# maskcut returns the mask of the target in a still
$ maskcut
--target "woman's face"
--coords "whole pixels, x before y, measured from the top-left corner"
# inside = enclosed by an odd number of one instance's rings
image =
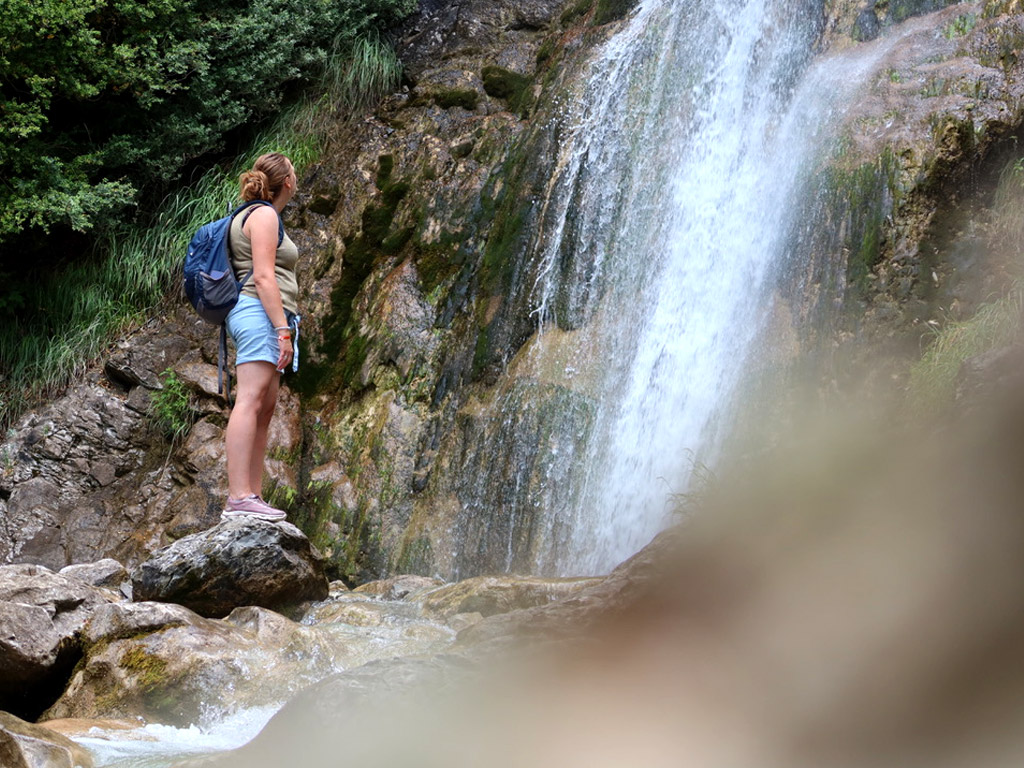
[[[297,177],[292,162],[288,161],[289,172],[283,186],[282,192],[287,195],[286,202],[293,197],[297,189]]]

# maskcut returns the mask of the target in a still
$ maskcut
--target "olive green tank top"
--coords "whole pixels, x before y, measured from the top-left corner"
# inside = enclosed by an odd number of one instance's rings
[[[285,232],[283,239],[277,249],[275,263],[275,273],[284,309],[293,313],[298,313],[297,299],[298,289],[295,272],[298,255],[297,247]],[[230,236],[232,263],[236,276],[241,277],[253,269],[251,241],[243,230],[243,221],[248,210],[235,217],[231,225]],[[259,298],[255,286],[254,275],[249,275],[241,290],[243,295]]]

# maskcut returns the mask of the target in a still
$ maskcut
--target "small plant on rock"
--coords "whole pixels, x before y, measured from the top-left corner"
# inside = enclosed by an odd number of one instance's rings
[[[181,440],[190,430],[195,420],[196,412],[191,394],[186,386],[172,369],[168,368],[161,375],[162,388],[151,395],[150,402],[150,417],[154,426],[173,444]]]

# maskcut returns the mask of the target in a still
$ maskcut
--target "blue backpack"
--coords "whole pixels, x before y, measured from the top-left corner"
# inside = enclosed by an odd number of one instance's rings
[[[222,381],[226,359],[226,318],[237,302],[242,287],[252,274],[251,269],[241,281],[237,280],[231,265],[230,242],[230,229],[235,216],[248,209],[245,218],[259,205],[273,206],[268,201],[254,200],[241,205],[229,215],[200,227],[189,243],[184,265],[184,291],[191,304],[201,318],[211,323],[220,325],[220,348],[218,366],[218,394],[223,391]],[[279,232],[279,246],[284,237],[283,224],[278,216]]]

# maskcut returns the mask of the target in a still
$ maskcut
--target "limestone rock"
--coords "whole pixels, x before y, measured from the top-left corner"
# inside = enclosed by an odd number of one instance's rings
[[[83,627],[94,609],[116,599],[104,590],[56,574],[41,566],[16,565],[0,567],[0,709],[33,718],[58,695],[80,654],[76,635]]]
[[[34,725],[4,712],[0,712],[0,764],[5,768],[92,768],[94,763],[88,751],[60,733],[38,725]]]
[[[80,580],[93,586],[117,589],[128,579],[128,572],[121,563],[111,558],[106,558],[96,562],[71,565],[61,569],[59,575]]]
[[[323,569],[322,558],[299,529],[289,523],[273,523],[249,519],[235,519],[178,540],[135,569],[132,576],[134,599],[141,601],[151,600],[177,603],[208,617],[223,617],[237,607],[255,605],[275,609],[286,609],[307,601],[323,599],[328,595],[328,583]]]
[[[139,635],[173,626],[186,626],[193,622],[196,616],[194,612],[180,605],[154,602],[138,602],[113,604],[97,608],[82,632],[83,641],[88,645],[93,645],[104,639],[113,639]]]
[[[542,578],[507,576],[488,576],[471,578],[435,590],[424,598],[424,611],[428,614],[446,619],[460,613],[478,613],[485,617],[521,609],[543,605],[574,594],[599,583],[602,579],[590,578]]]
[[[395,600],[414,599],[425,591],[442,586],[444,582],[438,578],[413,575],[400,575],[374,581],[358,586],[352,592],[377,597],[386,600]]]
[[[286,699],[298,690],[336,671],[332,643],[314,628],[305,627],[265,609],[244,607],[225,620],[208,619],[180,606],[147,603],[116,605],[99,612],[86,631],[85,656],[60,699],[43,714],[43,720],[74,718],[101,718],[130,719],[140,716],[147,721],[184,726],[199,722],[204,712],[263,706]]]

